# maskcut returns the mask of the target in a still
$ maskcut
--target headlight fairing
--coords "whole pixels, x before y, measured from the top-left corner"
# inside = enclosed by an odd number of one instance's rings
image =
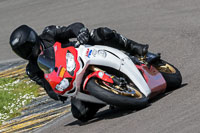
[[[64,78],[59,84],[57,84],[55,89],[59,91],[63,91],[68,88],[70,84],[68,79]]]
[[[74,55],[68,51],[66,55],[66,62],[67,60],[66,67],[68,72],[69,72],[72,76],[76,67],[75,58],[74,60]]]

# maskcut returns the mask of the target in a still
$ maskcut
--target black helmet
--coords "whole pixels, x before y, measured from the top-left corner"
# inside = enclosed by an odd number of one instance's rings
[[[12,48],[13,51],[19,56],[23,58],[28,60],[35,59],[37,58],[40,52],[40,40],[37,34],[33,29],[26,25],[22,25],[13,31],[10,37],[10,44]]]

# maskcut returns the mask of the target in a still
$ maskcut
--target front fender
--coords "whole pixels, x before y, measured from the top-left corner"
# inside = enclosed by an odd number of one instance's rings
[[[96,77],[106,82],[113,83],[114,83],[111,77],[108,75],[101,71],[98,71],[94,72],[88,75],[85,80],[83,86],[83,90],[87,90],[85,88],[90,78],[91,79],[92,77]]]

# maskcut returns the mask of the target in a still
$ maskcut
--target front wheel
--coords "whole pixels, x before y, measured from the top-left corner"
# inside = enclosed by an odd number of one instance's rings
[[[172,90],[177,88],[180,87],[180,86],[182,82],[182,77],[180,71],[175,67],[171,64],[163,60],[160,60],[155,66],[157,69],[163,76],[166,81],[167,85],[167,90]]]
[[[138,108],[145,107],[148,103],[148,98],[142,94],[139,90],[136,89],[136,87],[129,87],[129,88],[117,86],[118,85],[112,85],[97,78],[93,78],[89,80],[87,85],[86,87],[90,94],[107,103],[110,105],[119,106],[117,107],[134,108]]]

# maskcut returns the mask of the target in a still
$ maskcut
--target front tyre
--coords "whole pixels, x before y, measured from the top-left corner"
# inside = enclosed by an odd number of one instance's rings
[[[167,85],[167,90],[169,91],[177,88],[181,86],[182,81],[182,77],[180,71],[175,67],[171,64],[163,60],[160,60],[155,66],[157,69],[163,76],[166,81]]]
[[[135,89],[136,90],[131,90],[134,91],[134,94],[129,94],[127,90],[125,92],[122,87],[121,89],[119,86],[112,86],[105,82],[97,78],[93,78],[89,80],[87,85],[86,87],[90,94],[103,101],[109,104],[110,105],[119,106],[117,107],[134,108],[140,108],[145,107],[148,103],[148,98],[145,96],[139,91]]]

